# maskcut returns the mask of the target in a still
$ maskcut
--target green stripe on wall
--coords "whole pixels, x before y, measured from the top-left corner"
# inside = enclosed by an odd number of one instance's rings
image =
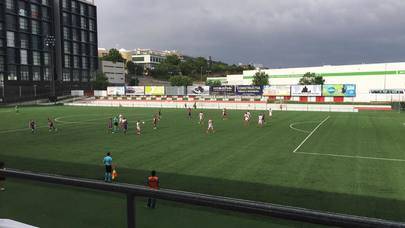
[[[319,75],[323,77],[330,77],[349,76],[375,76],[392,75],[405,74],[405,70],[397,70],[395,71],[379,71],[359,72],[352,72],[332,73],[318,73],[315,75]],[[271,79],[272,78],[294,78],[301,77],[304,75],[302,74],[293,74],[289,75],[269,75]],[[244,76],[243,79],[253,79],[254,76]]]

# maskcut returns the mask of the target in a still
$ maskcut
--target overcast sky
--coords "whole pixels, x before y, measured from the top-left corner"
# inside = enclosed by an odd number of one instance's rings
[[[130,49],[139,48],[148,48],[160,50],[178,50],[186,55],[209,57],[229,63],[260,63],[272,68],[302,66],[349,64],[400,61],[405,61],[405,0],[96,0],[98,11],[99,47],[109,48],[114,47]]]

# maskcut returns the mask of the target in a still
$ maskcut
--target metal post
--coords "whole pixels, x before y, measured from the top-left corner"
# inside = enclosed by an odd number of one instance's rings
[[[130,228],[134,228],[136,227],[135,218],[135,197],[133,194],[129,193],[127,195],[127,227]]]

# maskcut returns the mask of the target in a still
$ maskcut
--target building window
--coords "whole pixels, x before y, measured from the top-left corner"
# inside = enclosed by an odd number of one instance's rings
[[[32,35],[33,34],[39,34],[39,30],[40,30],[38,21],[32,20],[31,23],[32,28],[31,26]]]
[[[23,48],[28,49],[29,43],[28,45],[29,41],[28,43],[28,37],[24,34],[20,34],[20,48]]]
[[[15,47],[15,36],[14,32],[8,31],[7,32],[7,47]]]
[[[49,9],[46,7],[42,7],[42,18],[45,19],[50,19],[49,14]]]
[[[78,16],[74,15],[70,16],[72,17],[72,26],[78,26],[79,21]]]
[[[88,49],[87,50],[87,45],[83,43],[81,44],[81,48],[82,50],[81,51],[82,55],[87,55]]]
[[[37,36],[32,36],[32,49],[39,50],[40,50],[40,38]]]
[[[43,80],[45,81],[49,81],[50,79],[49,68],[44,68],[43,76]]]
[[[86,5],[82,4],[80,4],[80,14],[82,15],[86,15]]]
[[[90,5],[88,11],[90,12],[88,13],[90,17],[96,18],[95,17],[95,7],[91,6]]]
[[[89,42],[95,43],[93,42],[97,41],[95,39],[95,33],[90,32],[89,37]]]
[[[1,88],[4,87],[4,74],[2,73],[0,73],[0,86]]]
[[[67,13],[63,13],[63,22],[65,25],[69,25],[70,23],[69,15]]]
[[[72,12],[77,12],[77,2],[73,1],[71,3],[71,8]]]
[[[25,18],[20,17],[19,20],[19,26],[20,30],[27,30],[28,28],[28,20]]]
[[[34,68],[33,71],[33,81],[40,81],[40,69],[38,68]]]
[[[144,57],[133,57],[132,60],[138,62],[144,62]]]
[[[28,65],[28,51],[26,50],[20,49],[20,63],[24,65]]]
[[[4,57],[2,56],[0,56],[0,72],[4,72],[4,63],[5,65]]]
[[[48,5],[48,0],[42,0],[42,5]]]
[[[83,69],[87,69],[88,67],[88,62],[86,57],[82,57],[82,67]]]
[[[28,81],[29,79],[29,71],[27,67],[21,67],[20,72],[20,80],[24,81]]]
[[[80,72],[78,70],[74,70],[73,73],[73,81],[79,81],[80,77]]]
[[[26,3],[27,2],[20,1],[19,0],[18,5],[19,10],[18,8],[18,14],[21,16],[27,16]]]
[[[11,64],[15,64],[17,63],[16,60],[16,50],[13,48],[7,48],[7,63]]]
[[[79,41],[79,33],[77,29],[72,29],[73,40],[75,41]]]
[[[75,68],[79,68],[79,58],[76,56],[74,56],[73,61],[73,67]]]
[[[1,21],[0,23],[0,31],[3,31],[4,27],[4,25]]]
[[[95,24],[94,20],[89,20],[89,30],[94,31],[95,31]]]
[[[87,42],[87,32],[83,30],[81,32],[81,41],[83,42]]]
[[[87,27],[86,18],[82,17],[81,16],[80,21],[81,25],[80,23],[82,29],[86,29]]]
[[[62,6],[63,8],[67,8],[67,0],[62,0]]]
[[[64,65],[65,67],[70,68],[70,56],[68,55],[64,55]]]
[[[70,43],[68,42],[64,42],[64,53],[70,54]]]
[[[50,30],[50,28],[49,23],[45,22],[43,22],[42,25],[42,34],[46,35],[45,36],[51,33]]]
[[[9,81],[13,81],[17,80],[16,70],[16,66],[14,65],[8,65],[8,77],[7,77]]]
[[[73,54],[78,55],[79,55],[79,44],[77,43],[73,43]]]
[[[69,32],[69,28],[65,27],[63,27],[64,40],[65,39],[69,39],[69,34],[70,36]]]
[[[87,82],[88,80],[88,72],[86,71],[82,71],[82,75],[81,80],[83,82]]]
[[[37,5],[33,4],[31,4],[31,17],[34,18],[39,18],[39,7]]]
[[[43,56],[44,65],[49,65],[49,53],[45,52],[44,51]]]
[[[33,65],[39,66],[40,64],[40,53],[35,51],[33,53]]]
[[[68,70],[64,70],[62,76],[62,80],[65,81],[70,81],[70,74]]]
[[[9,30],[16,30],[17,28],[17,17],[12,15],[7,14],[6,17],[6,21],[7,21],[6,25]]]
[[[6,8],[10,10],[13,10],[15,6],[14,5],[14,0],[6,0]]]

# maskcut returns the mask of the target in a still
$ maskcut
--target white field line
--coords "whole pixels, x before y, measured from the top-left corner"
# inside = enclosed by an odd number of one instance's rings
[[[65,121],[61,120],[61,119],[73,116],[65,116],[63,117],[59,117],[55,118],[55,122],[60,124],[56,125],[59,126],[60,126],[72,124],[98,124],[98,122],[94,122],[94,121],[99,120],[105,120],[109,117],[104,118],[90,119],[86,121],[80,122],[75,122]],[[23,131],[30,131],[30,128],[28,127],[24,128],[11,129],[0,131],[0,134],[11,133],[13,133]],[[48,126],[46,125],[44,126],[39,126],[35,129],[48,128]],[[135,116],[147,116],[144,114],[139,114]],[[128,121],[128,123],[136,123],[136,121]],[[145,123],[150,121],[152,120],[144,120]]]
[[[302,142],[297,146],[293,152],[294,153],[296,153],[301,147],[313,134],[318,128],[330,118],[330,116],[327,117],[314,128]]]
[[[295,122],[290,124],[289,127],[294,130],[305,133],[310,133],[310,131],[304,130],[294,127],[296,125],[298,125],[308,123],[319,123],[319,121],[304,121],[302,122]]]
[[[364,159],[375,160],[390,161],[401,162],[405,162],[405,159],[401,159],[385,158],[374,157],[360,156],[343,155],[333,154],[328,154],[318,153],[300,152],[295,152],[293,153],[302,154],[310,155],[321,156],[327,156],[334,157],[347,158]]]

